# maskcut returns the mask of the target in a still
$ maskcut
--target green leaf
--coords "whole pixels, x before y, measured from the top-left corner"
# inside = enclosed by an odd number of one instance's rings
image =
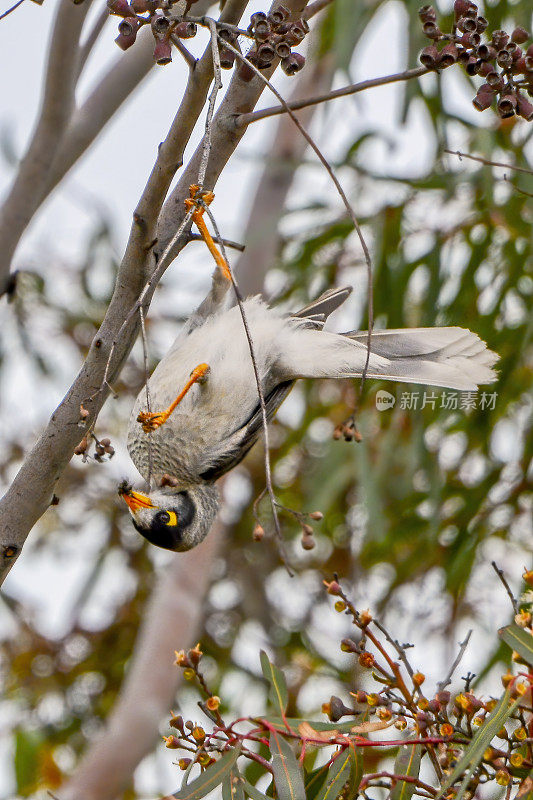
[[[306,800],[305,789],[301,769],[289,744],[284,738],[275,731],[272,731],[270,735],[270,748],[272,755],[272,765],[275,785],[279,800]]]
[[[288,693],[285,678],[283,672],[271,662],[265,652],[261,651],[260,655],[261,665],[264,677],[270,683],[270,697],[271,701],[280,711],[282,717],[284,715],[288,700]]]
[[[42,734],[36,731],[17,730],[15,737],[15,748],[14,765],[17,790],[19,794],[27,794],[35,790],[38,779],[39,767],[39,753],[44,741]]]
[[[352,752],[351,772],[349,785],[343,796],[344,800],[353,800],[357,797],[364,769],[362,752],[361,749],[354,746],[351,750]]]
[[[317,797],[317,800],[335,800],[343,789],[344,785],[348,782],[353,771],[353,765],[354,757],[352,749],[348,747],[336,757],[328,772],[327,777]]]
[[[243,779],[243,787],[246,794],[252,800],[268,800],[268,796],[259,790],[245,779]]]
[[[245,800],[243,784],[243,779],[237,767],[235,765],[228,776],[225,777],[222,783],[222,800]]]
[[[444,796],[448,790],[459,778],[464,772],[465,774],[455,800],[461,800],[471,777],[481,761],[485,751],[522,699],[518,697],[512,704],[510,700],[510,692],[508,688],[496,707],[483,726],[479,728],[452,772],[443,785],[436,800]]]
[[[419,746],[414,745],[412,746],[401,746],[396,759],[394,770],[395,774],[411,777],[418,777],[420,768],[421,756],[421,750]],[[410,800],[416,788],[415,784],[404,781],[398,781],[391,791],[390,800]]]
[[[533,666],[533,636],[524,629],[513,623],[499,630],[499,635],[505,643],[515,651],[531,666]]]
[[[240,746],[226,753],[214,764],[208,768],[189,784],[183,787],[175,793],[168,796],[180,800],[199,800],[223,782],[226,777],[228,777],[236,761],[240,754]]]
[[[304,778],[306,797],[307,800],[315,800],[317,795],[321,788],[328,773],[328,766],[325,764],[305,774]]]

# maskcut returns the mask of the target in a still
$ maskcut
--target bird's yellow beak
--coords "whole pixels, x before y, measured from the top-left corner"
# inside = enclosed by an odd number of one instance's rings
[[[127,504],[131,512],[135,514],[140,508],[154,508],[156,507],[147,496],[129,489],[121,492],[121,496]]]

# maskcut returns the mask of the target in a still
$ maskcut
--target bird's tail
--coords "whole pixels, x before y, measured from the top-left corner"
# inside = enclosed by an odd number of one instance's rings
[[[442,327],[375,331],[371,337],[371,357],[368,376],[377,378],[438,386],[460,390],[475,390],[478,385],[494,382],[497,378],[497,372],[492,368],[498,359],[497,354],[488,349],[484,341],[467,329],[455,327]],[[351,340],[367,346],[368,334],[359,332],[344,334]],[[376,362],[373,356],[383,359],[385,363]]]
[[[372,333],[367,377],[371,378],[429,385],[472,392],[481,384],[490,383],[498,379],[493,367],[498,358],[477,335],[466,329],[454,327],[381,330]],[[292,377],[329,377],[334,378],[357,377],[361,375],[366,362],[368,334],[364,332],[352,332],[337,334],[322,331],[300,330],[292,343],[295,347],[287,347],[284,354],[285,365]]]

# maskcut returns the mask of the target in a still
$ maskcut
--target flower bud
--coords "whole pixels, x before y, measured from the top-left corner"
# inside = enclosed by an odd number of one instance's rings
[[[173,735],[171,735],[167,737],[163,736],[163,740],[165,741],[165,746],[170,749],[179,749],[180,745],[180,740],[176,737]]]
[[[183,758],[179,759],[178,764],[179,768],[184,771],[187,769],[191,762],[191,758]]]
[[[353,639],[347,638],[343,638],[341,641],[341,650],[344,652],[358,653],[360,649],[357,643]]]
[[[304,550],[311,550],[315,548],[316,544],[315,540],[313,536],[304,534],[301,539],[301,545]]]
[[[335,580],[330,582],[324,581],[325,587],[326,585],[327,593],[331,595],[340,595],[342,591],[340,584]]]
[[[329,703],[323,705],[328,706],[327,714],[332,722],[337,722],[344,716],[353,714],[353,710],[347,707],[339,697],[335,696],[331,696]]]
[[[324,514],[320,511],[314,511],[309,513],[309,517],[314,520],[318,521],[323,519]]]
[[[217,711],[220,706],[220,698],[217,696],[210,696],[206,702],[206,704],[207,708],[211,711]]]
[[[170,720],[169,725],[175,728],[181,732],[184,733],[184,724],[182,715],[177,715],[177,716],[173,714]]]
[[[88,442],[87,437],[84,437],[78,445],[73,451],[75,455],[83,455],[86,451],[88,446]]]
[[[264,528],[258,523],[255,524],[253,531],[253,540],[257,542],[262,540],[265,534]]]
[[[363,651],[359,656],[359,665],[365,668],[370,668],[374,665],[375,659],[372,653],[367,651]]]
[[[412,678],[414,684],[418,687],[422,685],[425,681],[425,679],[426,679],[424,674],[420,672],[415,672]]]
[[[451,698],[451,694],[448,690],[444,690],[437,693],[436,698],[442,707],[447,706]]]
[[[198,744],[202,744],[205,740],[206,735],[204,729],[198,726],[195,726],[192,731],[192,735],[195,740]]]

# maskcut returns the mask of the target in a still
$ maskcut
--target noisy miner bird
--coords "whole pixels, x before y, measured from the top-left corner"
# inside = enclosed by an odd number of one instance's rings
[[[148,381],[152,408],[165,411],[148,411],[144,388],[140,393],[133,408],[128,431],[128,451],[141,476],[158,487],[147,495],[134,490],[125,482],[118,490],[128,504],[136,529],[153,544],[174,551],[187,551],[204,540],[216,515],[219,502],[215,481],[242,461],[261,433],[262,417],[250,351],[239,307],[229,307],[227,290],[231,284],[229,268],[218,253],[219,268],[215,271],[210,294],[192,315]],[[312,303],[292,315],[270,307],[258,296],[245,299],[244,305],[265,400],[267,419],[271,420],[298,378],[360,378],[367,360],[367,332],[335,333],[323,330],[325,319],[349,297],[351,286],[328,291]],[[492,366],[498,358],[475,333],[460,327],[439,327],[373,331],[367,377],[471,391],[497,378]],[[199,206],[193,217],[213,253],[216,248],[201,218],[203,208]],[[210,195],[202,196],[209,203]]]

